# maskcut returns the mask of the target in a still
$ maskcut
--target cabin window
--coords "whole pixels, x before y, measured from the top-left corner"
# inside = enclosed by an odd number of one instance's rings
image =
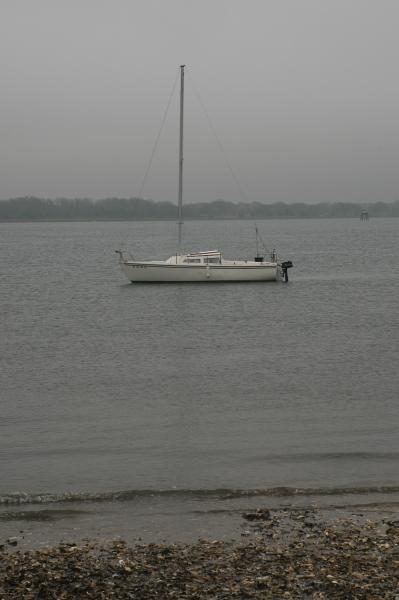
[[[205,262],[210,263],[220,263],[220,261],[219,257],[209,257],[205,259]]]
[[[189,259],[184,259],[183,263],[200,263],[201,261],[201,259],[199,258],[191,258]]]

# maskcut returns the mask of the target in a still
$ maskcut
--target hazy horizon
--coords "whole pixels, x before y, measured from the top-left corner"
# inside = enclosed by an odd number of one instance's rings
[[[379,201],[389,203],[399,199],[399,171],[396,163],[399,149],[399,86],[396,75],[399,44],[397,33],[399,5],[392,0],[324,0],[280,1],[274,0],[201,0],[136,1],[74,0],[65,3],[43,0],[3,0],[0,36],[2,79],[1,143],[0,148],[1,178],[0,199],[33,196],[44,198],[78,198],[137,197],[175,203],[177,198],[178,96],[176,90],[147,182],[141,194],[141,185],[180,63],[186,64],[185,166],[184,202],[211,202],[219,198],[233,202],[352,202],[363,204]],[[209,127],[195,90],[199,93],[244,194],[240,192]]]

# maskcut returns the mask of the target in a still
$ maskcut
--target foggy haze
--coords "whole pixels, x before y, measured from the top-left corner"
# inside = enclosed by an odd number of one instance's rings
[[[184,202],[202,202],[222,198],[229,201],[288,202],[392,202],[399,198],[399,87],[397,74],[399,5],[395,0],[118,0],[3,0],[1,4],[0,37],[1,90],[0,199],[34,194],[40,197],[128,197],[138,195],[179,65],[186,64],[185,163]],[[178,134],[178,92],[177,88],[142,197],[160,201],[177,202]],[[244,194],[243,198],[216,143],[193,88],[198,90]]]

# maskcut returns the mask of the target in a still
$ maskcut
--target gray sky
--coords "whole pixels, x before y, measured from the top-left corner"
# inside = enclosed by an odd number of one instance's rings
[[[212,133],[193,88],[197,89],[248,201],[275,202],[393,201],[399,199],[399,2],[395,0],[0,0],[0,70],[1,74],[0,147],[0,199],[33,194],[42,197],[122,197],[137,196],[179,65],[187,64],[185,139],[185,202],[210,201],[219,198],[234,201],[243,200]],[[143,195],[147,198],[177,202],[178,98],[176,94]]]

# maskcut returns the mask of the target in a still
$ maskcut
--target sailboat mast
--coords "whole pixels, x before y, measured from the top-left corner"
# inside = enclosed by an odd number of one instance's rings
[[[182,234],[182,227],[183,223],[182,218],[182,208],[183,186],[183,125],[184,103],[184,69],[185,65],[181,65],[180,68],[180,123],[179,146],[179,178],[178,201],[178,249],[179,255],[181,254]]]

